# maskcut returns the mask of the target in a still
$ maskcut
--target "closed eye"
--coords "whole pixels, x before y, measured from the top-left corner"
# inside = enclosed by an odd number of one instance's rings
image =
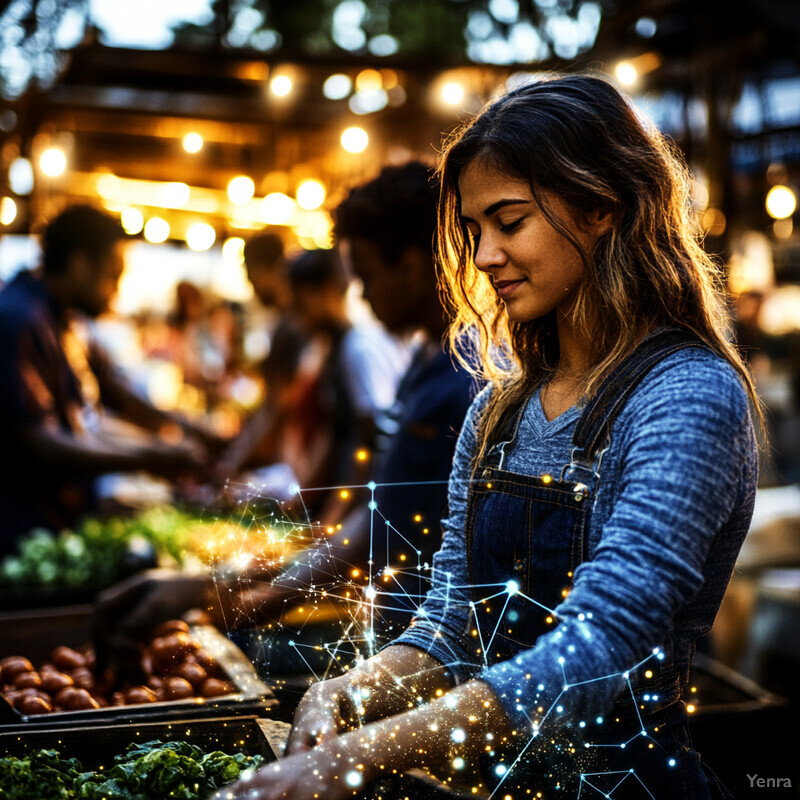
[[[513,221],[503,224],[499,225],[499,230],[504,233],[511,232],[519,228],[524,218],[525,217],[521,217]]]

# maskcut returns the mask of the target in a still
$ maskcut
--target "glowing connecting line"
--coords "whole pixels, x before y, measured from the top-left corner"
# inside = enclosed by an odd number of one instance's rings
[[[297,595],[271,623],[259,631],[257,648],[265,662],[273,640],[286,633],[293,637],[287,645],[311,674],[320,679],[349,669],[356,661],[373,655],[382,644],[394,638],[419,610],[430,584],[430,566],[422,561],[422,552],[415,544],[418,534],[401,530],[384,516],[375,499],[377,490],[393,486],[424,486],[433,482],[379,485],[372,481],[364,486],[326,487],[304,492],[334,491],[343,496],[357,490],[368,491],[369,527],[369,553],[367,565],[346,562],[340,550],[335,555],[325,535],[334,533],[341,525],[323,529],[312,521],[302,492],[285,502],[263,494],[252,484],[239,487],[240,502],[223,547],[217,547],[212,567],[218,591],[229,591],[227,580],[234,575],[242,600],[236,608],[237,619],[228,621],[238,629],[255,628],[256,608],[247,605],[247,589],[257,589],[279,579],[283,585],[296,587]],[[303,635],[322,607],[326,609],[326,628],[334,635],[330,641],[316,640],[311,645]],[[301,553],[313,547],[315,552],[312,562],[314,580],[300,580],[292,574]],[[380,563],[376,556],[381,540],[384,544]],[[330,656],[326,665],[320,665],[320,654]],[[418,514],[409,517],[417,525],[423,518]],[[262,672],[270,670],[270,665],[261,663]]]
[[[340,547],[335,554],[328,538],[335,526],[324,531],[311,520],[301,492],[288,503],[262,496],[254,488],[244,497],[224,539],[227,557],[214,560],[214,578],[230,578],[229,564],[235,566],[239,588],[258,588],[281,576],[282,583],[296,583],[297,598],[290,607],[286,602],[277,619],[259,630],[254,660],[262,673],[281,671],[266,661],[274,641],[284,636],[288,649],[308,674],[320,680],[346,671],[372,655],[404,629],[413,616],[424,618],[422,603],[431,585],[432,569],[416,545],[419,536],[411,526],[421,524],[421,516],[409,514],[409,530],[402,530],[384,515],[375,497],[392,487],[371,482],[364,486],[326,487],[325,491],[366,491],[369,516],[368,564],[344,562]],[[516,580],[491,585],[455,585],[448,574],[434,585],[443,602],[468,605],[474,624],[469,625],[482,663],[488,667],[497,637],[506,633],[502,626],[519,618],[521,602],[556,620],[557,612],[527,595]],[[583,749],[624,748],[640,736],[658,744],[645,729],[632,678],[647,662],[664,658],[659,649],[626,671],[573,682],[569,678],[569,663],[580,663],[580,653],[566,647],[560,660],[562,684],[555,697],[528,715],[530,726],[527,740],[512,762],[496,764],[495,775],[499,780],[492,797],[513,780],[528,751],[550,719],[564,713],[579,687],[605,680],[623,680],[639,721],[639,731],[618,743],[586,742]],[[637,781],[650,794],[634,771],[586,772],[580,773],[580,792],[598,792],[609,798],[624,782]],[[291,576],[300,553],[315,547],[310,582]],[[247,628],[257,609],[242,604],[237,610],[236,628]],[[499,613],[488,631],[479,623],[492,606],[499,604]],[[344,777],[349,786],[359,787],[363,775],[355,770]],[[316,627],[317,637],[308,635],[320,610],[325,608],[324,625]],[[579,728],[586,732],[605,721],[600,717],[591,721],[579,721]],[[450,733],[456,745],[467,737],[463,729],[457,728]],[[396,692],[408,701],[408,688],[398,680]],[[590,624],[591,613],[577,615],[578,625]],[[658,702],[657,693],[642,695],[644,702]],[[228,591],[226,582],[217,582],[218,591]],[[550,633],[556,642],[561,635],[557,627]],[[363,698],[353,698],[357,710],[363,705]],[[420,486],[424,483],[409,483],[402,486]],[[446,705],[452,697],[444,695]],[[453,769],[462,769],[453,761]]]

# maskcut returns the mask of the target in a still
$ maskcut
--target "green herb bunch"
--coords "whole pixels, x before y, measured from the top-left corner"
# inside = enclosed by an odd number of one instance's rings
[[[196,800],[237,779],[244,770],[255,769],[265,761],[261,755],[249,756],[239,753],[231,755],[218,751],[207,753],[197,746],[186,742],[165,742],[155,740],[146,743],[130,745],[124,753],[116,756],[111,769],[85,772],[76,759],[63,759],[56,750],[35,750],[23,758],[9,757],[0,759],[0,795],[6,800]]]

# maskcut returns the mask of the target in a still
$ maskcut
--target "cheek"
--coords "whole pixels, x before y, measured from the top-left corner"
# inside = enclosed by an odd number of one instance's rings
[[[105,281],[102,287],[102,297],[107,300],[114,296],[117,290],[118,284],[116,280],[110,279]]]

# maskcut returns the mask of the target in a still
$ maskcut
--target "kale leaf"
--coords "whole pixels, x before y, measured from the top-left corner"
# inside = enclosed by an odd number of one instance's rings
[[[63,759],[57,750],[33,750],[24,758],[10,757],[0,758],[0,796],[5,800],[196,800],[237,779],[243,770],[257,768],[265,761],[261,755],[249,756],[239,753],[231,755],[218,751],[206,753],[199,747],[186,742],[165,742],[154,740],[149,742],[130,745],[124,753],[116,756],[110,769],[84,772],[77,759]]]

